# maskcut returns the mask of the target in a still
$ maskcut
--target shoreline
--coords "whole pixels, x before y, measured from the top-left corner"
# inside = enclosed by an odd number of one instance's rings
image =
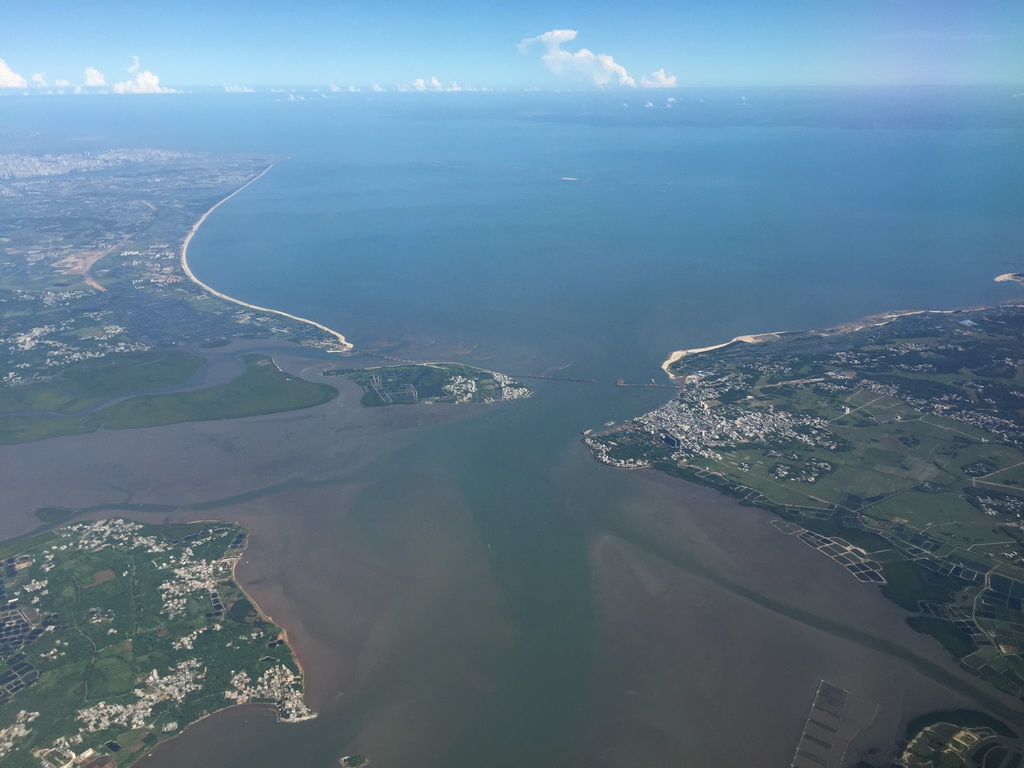
[[[671,365],[686,356],[723,348],[738,342],[753,344],[776,338],[787,332],[770,332],[737,336],[726,342],[701,348],[678,350],[671,353],[661,366],[662,370],[672,379],[679,378],[669,370]]]
[[[201,289],[218,298],[257,311],[272,314],[312,326],[334,337],[344,349],[328,351],[351,351],[355,346],[348,342],[344,335],[318,322],[279,310],[258,306],[229,296],[214,289],[197,278],[191,270],[187,261],[187,249],[193,237],[209,215],[215,211],[218,207],[264,176],[275,165],[271,163],[263,171],[240,187],[216,203],[197,220],[186,236],[182,244],[180,262],[182,269],[187,277]]]
[[[963,309],[943,310],[924,309],[920,310],[896,310],[869,316],[856,321],[844,323],[825,329],[810,332],[824,333],[857,330],[867,327],[884,325],[904,316],[929,313],[940,314],[948,314],[982,308],[983,307],[971,307]],[[738,342],[753,344],[770,340],[789,333],[797,333],[809,331],[780,331],[737,336],[726,342],[706,347],[673,351],[660,366],[671,379],[679,378],[670,371],[670,365],[687,356],[723,348]],[[1005,276],[1000,276],[996,281],[1012,279]]]
[[[233,560],[231,567],[232,578],[244,596],[254,607],[259,615],[279,627],[281,631],[281,638],[289,649],[299,672],[302,688],[303,701],[305,701],[306,689],[306,673],[298,653],[290,641],[287,629],[278,623],[260,606],[256,600],[245,588],[239,580],[235,570],[245,554],[244,548],[239,556]],[[249,538],[252,534],[251,528],[246,535],[246,550],[248,546]],[[261,702],[248,702],[252,704]],[[279,715],[277,721],[281,721]],[[220,521],[208,521],[212,522],[222,522]],[[236,704],[235,706],[244,706]]]

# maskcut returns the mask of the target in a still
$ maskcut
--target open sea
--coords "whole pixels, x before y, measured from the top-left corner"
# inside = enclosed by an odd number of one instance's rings
[[[267,175],[213,213],[191,242],[189,264],[201,281],[236,298],[316,320],[343,333],[357,347],[415,360],[459,360],[510,373],[596,379],[596,384],[532,381],[534,398],[406,428],[399,413],[390,442],[387,424],[356,470],[338,464],[339,486],[239,512],[256,530],[246,576],[269,595],[295,595],[297,631],[326,649],[355,602],[366,631],[338,646],[333,682],[316,684],[321,662],[305,660],[310,689],[322,717],[298,726],[277,725],[263,709],[244,708],[216,715],[159,749],[141,765],[330,766],[343,754],[368,753],[374,765],[418,768],[788,766],[819,679],[851,690],[863,721],[850,760],[897,737],[906,720],[933,707],[981,706],[936,643],[903,627],[900,610],[838,567],[771,529],[764,514],[653,473],[617,471],[594,463],[579,442],[581,431],[655,408],[667,392],[613,387],[614,380],[666,383],[660,365],[673,350],[721,343],[739,334],[826,327],[888,310],[967,308],[1021,298],[1021,286],[992,279],[1024,268],[1024,100],[1007,89],[773,89],[680,91],[672,92],[367,94],[191,94],[161,97],[3,98],[2,151],[68,152],[139,146],[280,157]],[[364,557],[373,578],[338,567],[336,559]],[[317,602],[302,603],[303,591],[317,589]]]

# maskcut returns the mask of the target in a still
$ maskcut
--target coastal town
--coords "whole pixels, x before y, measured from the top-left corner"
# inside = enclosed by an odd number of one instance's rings
[[[296,723],[316,716],[303,702],[301,674],[280,629],[260,614],[233,578],[233,567],[244,550],[246,532],[235,525],[208,523],[157,528],[119,518],[69,525],[21,545],[19,553],[5,560],[2,588],[11,614],[0,659],[6,667],[0,705],[0,760],[6,765],[51,768],[86,765],[105,756],[108,764],[126,766],[200,717],[227,706],[257,702],[275,706],[279,720]]]

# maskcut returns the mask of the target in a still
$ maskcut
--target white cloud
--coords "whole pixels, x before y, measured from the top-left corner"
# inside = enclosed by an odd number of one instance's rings
[[[449,85],[445,85],[434,76],[428,81],[422,78],[417,79],[412,83],[411,90],[419,91],[452,92],[462,91],[464,88],[454,81]],[[400,90],[408,90],[411,88],[400,86]]]
[[[360,88],[359,87],[354,85],[350,85],[347,90],[349,91],[347,92],[360,92]]]
[[[139,56],[132,56],[133,61],[132,65],[129,66],[126,71],[131,74],[136,74],[140,72]]]
[[[583,48],[574,53],[561,49],[562,45],[575,39],[578,33],[574,30],[553,30],[535,37],[523,39],[518,45],[518,50],[522,53],[526,53],[538,43],[546,49],[541,58],[546,67],[555,74],[581,77],[590,81],[599,86],[614,84],[622,86],[635,87],[636,83],[624,67],[607,54],[596,54],[587,49]]]
[[[4,60],[0,58],[0,88],[6,87],[15,88],[27,86],[27,82],[23,76],[14,72]]]
[[[677,78],[675,75],[667,75],[663,67],[653,73],[648,77],[641,78],[641,86],[645,88],[673,88],[678,87]]]
[[[371,90],[374,92],[383,92],[385,89],[377,83],[373,83],[371,86]]]
[[[85,69],[84,76],[85,77],[84,86],[95,87],[106,85],[106,80],[104,74],[92,66]]]
[[[253,88],[242,85],[232,85],[224,84],[224,91],[230,93],[251,93],[255,92]]]
[[[67,80],[63,79],[59,79],[54,82],[57,87],[70,87],[72,84]]]
[[[31,79],[34,85],[40,87],[47,87],[48,84],[45,78],[45,73],[34,73],[31,75]]]
[[[114,93],[121,94],[142,94],[175,93],[177,92],[173,89],[159,85],[159,77],[147,70],[136,72],[133,79],[116,83],[111,86]]]

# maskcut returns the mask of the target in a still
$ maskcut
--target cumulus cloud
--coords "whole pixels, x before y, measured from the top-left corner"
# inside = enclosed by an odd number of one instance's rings
[[[9,87],[14,88],[27,86],[27,82],[25,78],[19,74],[14,72],[4,60],[0,58],[0,88],[5,87]]]
[[[625,67],[608,54],[596,54],[584,47],[575,52],[564,50],[562,46],[576,38],[579,33],[575,30],[552,30],[536,37],[524,38],[517,46],[519,51],[525,54],[538,45],[543,48],[542,60],[545,66],[556,75],[574,77],[585,80],[602,87],[610,85],[637,87],[636,79],[630,75]],[[677,76],[667,74],[663,68],[640,80],[639,86],[645,88],[658,88],[677,87]]]
[[[641,78],[641,86],[645,88],[673,88],[678,87],[677,78],[675,75],[667,75],[663,67],[653,73],[648,77]]]
[[[596,54],[585,48],[572,53],[562,49],[562,45],[575,39],[578,33],[574,30],[553,30],[538,36],[524,39],[518,44],[518,50],[522,53],[528,53],[536,44],[543,47],[542,61],[546,67],[556,75],[564,75],[587,79],[599,86],[616,85],[633,87],[637,84],[624,67],[607,54]]]
[[[69,87],[72,85],[71,82],[65,79],[59,79],[54,82],[57,87]]]
[[[242,85],[230,85],[226,84],[223,86],[225,92],[230,93],[251,93],[255,92],[253,88]]]
[[[84,72],[84,85],[91,87],[106,86],[106,80],[105,75],[94,67],[87,67]]]
[[[45,73],[34,73],[31,75],[31,79],[34,85],[40,87],[47,87],[48,84],[45,78]]]
[[[114,93],[121,94],[142,94],[175,93],[175,90],[160,85],[158,76],[148,70],[141,70],[137,56],[133,56],[133,64],[126,70],[134,76],[131,80],[115,83],[111,87]]]
[[[382,86],[377,83],[373,83],[371,86],[371,90],[374,92],[382,92],[385,90]]]
[[[411,89],[417,91],[452,92],[464,90],[458,83],[453,82],[449,85],[445,85],[434,76],[428,81],[422,78],[416,79],[412,84]],[[408,90],[408,88],[399,88],[402,90]]]

